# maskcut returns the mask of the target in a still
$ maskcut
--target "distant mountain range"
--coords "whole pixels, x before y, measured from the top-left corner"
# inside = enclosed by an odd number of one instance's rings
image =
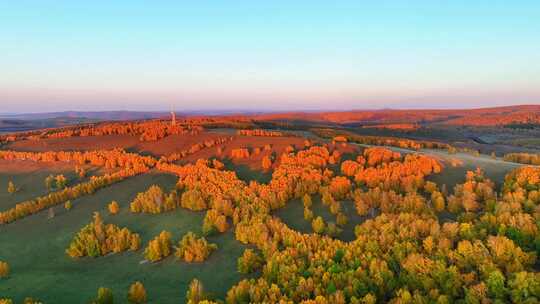
[[[253,113],[237,111],[211,113],[202,111],[185,113],[177,113],[177,118],[188,117],[203,117],[208,114],[217,117],[221,117],[245,119],[252,119],[262,121],[298,121],[353,125],[358,124],[380,124],[401,123],[489,126],[515,124],[540,124],[540,105],[520,105],[513,106],[472,109],[458,109],[442,110],[438,109],[408,110],[387,109],[379,110],[360,110],[327,112],[287,112],[265,113]],[[6,114],[0,114],[0,133],[58,127],[78,124],[105,121],[144,120],[142,119],[170,118],[169,112],[161,111],[144,112],[140,111],[67,111],[63,112]]]
[[[164,117],[170,115],[166,112],[150,112],[128,111],[95,111],[97,112],[89,111],[66,111],[62,112],[34,113],[8,114],[0,114],[0,119],[34,120],[40,120],[60,118],[83,118],[97,120],[129,120],[150,119]]]

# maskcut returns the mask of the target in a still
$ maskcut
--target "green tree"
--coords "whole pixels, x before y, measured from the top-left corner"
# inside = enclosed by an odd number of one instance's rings
[[[490,273],[488,278],[487,281],[488,292],[491,298],[504,299],[507,292],[507,291],[505,287],[505,278],[503,274],[499,271],[497,270]]]

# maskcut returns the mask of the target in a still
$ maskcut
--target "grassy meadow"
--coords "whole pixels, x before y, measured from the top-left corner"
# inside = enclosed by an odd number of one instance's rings
[[[55,217],[48,220],[46,211],[27,217],[8,225],[0,226],[0,260],[9,261],[12,275],[0,283],[0,295],[12,298],[17,304],[27,297],[35,297],[46,303],[80,303],[91,300],[100,286],[111,287],[118,303],[126,302],[127,291],[132,281],[140,280],[147,289],[149,303],[182,303],[189,283],[195,277],[202,281],[207,291],[223,299],[227,290],[243,277],[236,271],[236,261],[245,247],[235,240],[232,229],[223,234],[209,237],[209,241],[219,246],[206,262],[189,264],[178,261],[172,256],[158,263],[143,263],[143,250],[147,243],[163,229],[171,232],[175,243],[189,230],[200,234],[204,212],[193,212],[183,209],[157,215],[129,213],[129,202],[138,194],[154,183],[166,189],[173,189],[177,178],[166,174],[152,173],[134,177],[98,191],[94,195],[84,197],[73,201],[73,207],[69,212],[61,206],[55,206]],[[102,257],[73,260],[66,255],[65,251],[74,236],[82,227],[90,222],[95,211],[100,212],[105,222],[117,224],[141,235],[143,248],[136,252],[129,252]],[[108,213],[106,204],[115,199],[121,205],[121,213],[113,216]],[[33,182],[26,179],[24,183],[27,187],[44,188],[42,175],[36,175]]]

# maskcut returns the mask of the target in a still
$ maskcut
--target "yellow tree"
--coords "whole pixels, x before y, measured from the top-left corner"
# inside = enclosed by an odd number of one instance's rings
[[[65,179],[64,175],[57,175],[55,179],[56,179],[56,187],[59,189],[61,189],[65,187],[67,182],[66,177]]]
[[[129,289],[127,298],[128,298],[129,303],[135,304],[139,304],[146,303],[147,299],[147,296],[146,291],[142,283],[138,281],[136,281],[131,285]]]
[[[186,299],[188,304],[197,304],[207,299],[202,283],[198,280],[197,279],[193,279],[190,284],[186,295]]]
[[[325,230],[325,225],[324,221],[322,217],[319,216],[313,220],[312,223],[312,227],[314,232],[320,234],[322,234]]]
[[[9,274],[9,266],[7,262],[1,261],[0,262],[0,278],[3,278],[8,276]]]
[[[17,189],[13,182],[11,181],[9,181],[8,184],[7,191],[11,194],[15,193],[17,190]]]
[[[171,233],[167,231],[163,231],[151,241],[150,241],[147,247],[144,252],[144,255],[146,259],[152,262],[158,261],[170,255],[171,253]]]

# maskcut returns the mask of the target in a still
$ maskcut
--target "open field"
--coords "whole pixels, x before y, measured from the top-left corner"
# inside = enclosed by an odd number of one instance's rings
[[[9,260],[14,275],[0,284],[0,294],[11,297],[19,303],[26,296],[36,297],[47,303],[78,303],[83,299],[89,299],[94,296],[98,287],[108,286],[115,290],[118,299],[124,299],[126,291],[131,283],[136,280],[143,282],[149,291],[149,303],[181,303],[188,283],[195,277],[207,283],[208,290],[217,296],[224,297],[226,290],[243,276],[236,272],[236,259],[242,254],[243,246],[235,240],[231,232],[209,238],[218,245],[219,249],[209,260],[203,263],[187,264],[170,257],[161,262],[140,264],[143,259],[141,251],[113,255],[102,258],[83,258],[79,260],[72,260],[64,252],[75,233],[83,226],[90,222],[93,212],[100,211],[106,223],[113,223],[139,233],[144,245],[163,229],[172,232],[175,243],[187,230],[200,233],[203,213],[196,213],[182,209],[158,215],[130,215],[128,204],[137,193],[155,183],[169,189],[175,185],[175,178],[170,175],[149,173],[143,176],[139,176],[102,190],[93,195],[73,201],[74,207],[68,212],[61,206],[55,207],[55,217],[49,220],[45,211],[4,227],[0,227],[1,260]],[[108,215],[106,206],[112,200],[117,200],[121,207],[121,212],[114,216]],[[41,184],[41,180],[35,181]]]

